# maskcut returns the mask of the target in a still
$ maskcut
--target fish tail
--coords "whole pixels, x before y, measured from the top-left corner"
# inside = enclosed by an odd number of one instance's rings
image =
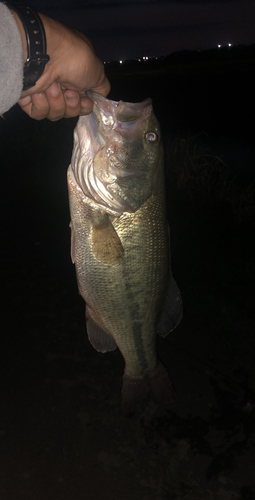
[[[150,397],[155,403],[159,405],[171,402],[172,403],[175,398],[175,392],[171,381],[166,370],[160,362],[151,376],[143,378],[133,377],[124,373],[123,377],[122,394],[122,408],[124,413],[127,414],[133,413],[136,409],[143,408]]]
[[[176,399],[176,394],[172,383],[166,370],[162,364],[158,363],[157,369],[152,377],[148,381],[149,392],[150,396],[154,401],[155,403],[160,404],[171,402],[171,403]]]

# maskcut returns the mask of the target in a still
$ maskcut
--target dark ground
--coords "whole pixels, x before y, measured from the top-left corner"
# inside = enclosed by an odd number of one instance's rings
[[[255,500],[255,453],[254,282],[255,278],[254,243],[254,220],[248,216],[237,223],[229,209],[179,189],[172,183],[171,164],[166,163],[168,209],[172,232],[173,271],[184,298],[184,319],[173,335],[158,341],[158,353],[173,381],[178,396],[171,408],[156,408],[152,402],[143,413],[129,418],[122,414],[120,392],[124,363],[118,351],[100,356],[90,345],[85,333],[84,304],[77,292],[75,273],[69,257],[69,220],[66,175],[72,148],[72,130],[76,120],[54,123],[36,123],[26,118],[19,109],[10,111],[1,125],[2,190],[1,197],[2,232],[1,333],[0,481],[0,500],[153,500]],[[158,75],[154,72],[121,75],[112,71],[112,98],[138,101],[151,95],[161,122],[167,150],[172,137],[207,133],[218,154],[222,153],[239,174],[238,183],[247,183],[254,172],[254,150],[251,127],[247,125],[250,114],[254,112],[253,96],[254,76],[250,66],[237,65],[200,69],[186,65]]]

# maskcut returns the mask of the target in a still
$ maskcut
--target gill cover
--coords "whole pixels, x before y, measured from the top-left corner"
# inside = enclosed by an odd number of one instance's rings
[[[89,90],[88,95],[94,102],[93,112],[89,115],[80,117],[74,135],[74,147],[71,166],[76,181],[86,197],[100,209],[104,210],[113,215],[119,215],[124,212],[135,212],[152,193],[154,175],[161,157],[158,153],[160,146],[160,133],[158,123],[153,113],[150,98],[138,104],[112,101]],[[153,147],[158,149],[153,155]]]

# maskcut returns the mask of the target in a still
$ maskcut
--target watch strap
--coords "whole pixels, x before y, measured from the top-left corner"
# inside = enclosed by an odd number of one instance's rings
[[[24,66],[23,90],[27,90],[34,86],[43,73],[45,66],[50,58],[47,54],[46,36],[43,24],[39,15],[28,6],[5,2],[5,5],[10,9],[17,13],[23,25],[27,42],[27,59]]]

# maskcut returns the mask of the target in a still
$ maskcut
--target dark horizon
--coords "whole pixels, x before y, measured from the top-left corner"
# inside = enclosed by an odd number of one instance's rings
[[[204,62],[212,60],[226,60],[229,58],[234,61],[242,52],[242,56],[247,57],[251,53],[255,52],[255,41],[253,44],[223,45],[206,49],[198,50],[192,49],[194,50],[186,49],[178,50],[162,56],[150,56],[124,60],[112,59],[104,62],[107,65],[122,63],[118,66],[129,64],[143,62],[145,63],[144,69],[149,62],[154,64],[174,61],[180,63],[185,63],[192,61],[199,61],[201,57]]]
[[[64,23],[84,33],[91,41],[97,54],[105,61],[135,59],[145,56],[163,56],[181,50],[205,50],[230,43],[234,45],[255,43],[255,33],[253,21],[255,17],[255,1],[244,2],[236,1],[202,0],[195,3],[188,0],[179,2],[163,1],[157,2],[153,1],[111,1],[101,0],[93,2],[78,0],[72,2],[68,0],[61,2],[57,0],[53,3],[46,0],[41,1],[31,0],[30,5],[39,11]]]

